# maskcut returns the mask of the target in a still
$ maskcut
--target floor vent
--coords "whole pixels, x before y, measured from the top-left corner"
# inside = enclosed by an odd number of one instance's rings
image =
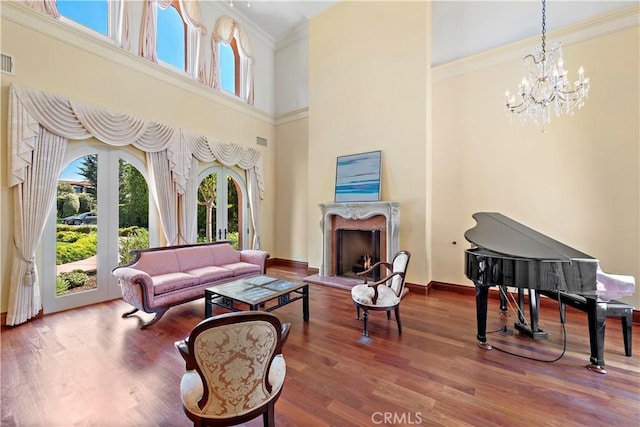
[[[14,66],[15,66],[13,57],[9,55],[2,53],[0,55],[0,64],[1,68],[0,70],[1,72],[9,74],[14,75]]]

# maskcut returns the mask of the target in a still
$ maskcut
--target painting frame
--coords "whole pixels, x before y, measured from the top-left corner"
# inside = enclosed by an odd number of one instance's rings
[[[380,201],[381,193],[381,164],[382,150],[368,152],[348,155],[338,156],[336,162],[336,176],[334,200],[336,203],[359,202],[376,202]]]

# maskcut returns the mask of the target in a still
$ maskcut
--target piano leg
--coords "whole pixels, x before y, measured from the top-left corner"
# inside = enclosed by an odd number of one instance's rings
[[[506,295],[507,291],[507,287],[505,286],[499,286],[500,308],[500,315],[505,316],[508,314],[507,305],[507,299]]]
[[[487,309],[488,305],[488,293],[489,287],[478,283],[474,282],[476,290],[476,301],[477,323],[477,337],[479,346],[488,350],[492,348],[490,344],[487,343],[486,334]]]
[[[605,330],[607,303],[598,301],[594,298],[586,298],[587,309],[591,356],[590,357],[590,365],[586,365],[588,369],[602,374],[606,374],[604,367],[604,348]]]

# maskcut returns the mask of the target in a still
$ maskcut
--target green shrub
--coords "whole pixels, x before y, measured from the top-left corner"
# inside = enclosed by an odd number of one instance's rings
[[[119,230],[119,236],[122,237],[128,237],[128,236],[136,234],[139,230],[144,230],[146,229],[136,226],[131,226],[127,227],[121,228]]]
[[[56,263],[59,265],[82,260],[97,254],[97,233],[85,234],[74,242],[64,245],[57,245],[56,256]]]
[[[131,250],[138,249],[144,249],[149,247],[149,235],[148,230],[141,228],[131,231],[127,236],[120,237],[119,242],[119,265],[125,265],[134,261],[134,257],[130,253]]]
[[[82,235],[74,231],[65,231],[59,230],[61,231],[58,231],[56,236],[57,242],[72,243],[77,241]]]
[[[80,203],[77,194],[73,193],[68,193],[63,196],[62,211],[60,216],[63,218],[70,216],[76,215],[79,211]]]
[[[91,194],[85,193],[81,193],[78,195],[79,203],[79,212],[87,212],[95,210],[97,206],[95,199]]]
[[[56,277],[56,295],[61,295],[67,292],[70,286],[69,287],[69,282],[61,275],[60,275]]]
[[[68,284],[68,289],[84,286],[87,282],[89,280],[89,276],[83,271],[79,269],[72,270],[74,271],[60,273],[58,277],[67,282]]]
[[[237,249],[238,247],[238,240],[239,240],[238,236],[238,232],[229,232],[227,235],[227,240],[230,242],[231,246]]]

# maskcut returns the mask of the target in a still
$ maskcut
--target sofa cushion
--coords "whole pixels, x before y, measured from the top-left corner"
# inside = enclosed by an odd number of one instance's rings
[[[176,249],[175,252],[179,262],[180,267],[178,271],[182,271],[184,272],[201,267],[210,266],[214,264],[212,254],[210,248],[207,246],[194,246],[192,247],[188,247]]]
[[[240,251],[236,250],[230,244],[226,244],[211,245],[210,249],[213,255],[213,264],[219,266],[223,266],[227,264],[231,264],[240,261]]]
[[[151,276],[155,295],[159,295],[185,288],[193,286],[197,286],[200,282],[200,278],[194,275],[181,272],[174,272],[165,274]]]
[[[204,283],[224,279],[229,277],[233,277],[233,271],[229,269],[216,266],[207,266],[205,267],[201,267],[186,271],[185,272],[199,277],[200,283]]]
[[[252,273],[259,274],[261,273],[261,266],[244,262],[237,262],[223,265],[220,266],[233,272],[233,276],[237,276],[244,275]]]
[[[132,267],[145,272],[152,276],[165,274],[180,271],[179,262],[174,250],[167,249],[169,250],[163,250],[144,252],[141,255],[139,260],[130,267]]]

